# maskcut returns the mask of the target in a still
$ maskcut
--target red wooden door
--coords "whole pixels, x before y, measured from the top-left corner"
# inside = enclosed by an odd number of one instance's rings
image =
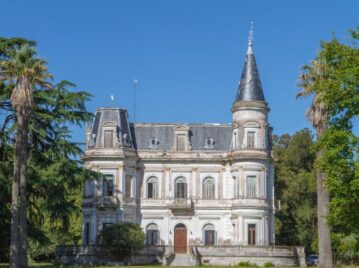
[[[177,227],[175,228],[174,237],[174,249],[175,253],[187,253],[187,231],[186,227]]]
[[[248,227],[248,245],[255,245],[256,231],[256,225],[254,224],[249,224]]]

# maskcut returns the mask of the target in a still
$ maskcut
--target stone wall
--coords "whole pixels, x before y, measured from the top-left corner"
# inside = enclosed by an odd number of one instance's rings
[[[108,265],[117,264],[121,265],[126,264],[141,264],[162,263],[166,248],[163,246],[147,246],[143,249],[137,252],[133,256],[128,258],[124,258],[120,256],[109,256],[106,251],[102,248],[98,246],[61,246],[56,247],[55,255],[55,259],[57,263],[68,265],[78,264],[83,265]]]
[[[205,265],[235,265],[241,262],[248,262],[263,266],[265,262],[270,262],[277,266],[297,266],[306,267],[304,248],[302,247],[263,246],[192,246],[190,250],[192,257],[198,260],[198,263]],[[97,246],[58,246],[56,249],[56,262],[64,264],[98,265],[100,264],[104,265],[115,264],[150,264],[157,263],[170,264],[172,258],[174,258],[174,254],[170,254],[171,250],[166,246],[146,246],[143,250],[139,251],[130,258],[119,258],[109,257],[103,249]]]
[[[306,267],[304,247],[270,246],[214,246],[212,247],[198,246],[194,248],[195,254],[201,259],[201,263],[205,265],[235,265],[241,262],[248,262],[263,266],[265,262],[270,262],[277,266],[297,266]]]

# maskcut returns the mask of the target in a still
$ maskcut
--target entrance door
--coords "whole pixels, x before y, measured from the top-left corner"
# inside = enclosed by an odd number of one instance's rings
[[[254,224],[249,224],[248,227],[248,245],[255,245],[256,231],[256,225]]]
[[[175,253],[187,253],[187,229],[185,225],[183,224],[177,224],[174,231],[174,249]]]

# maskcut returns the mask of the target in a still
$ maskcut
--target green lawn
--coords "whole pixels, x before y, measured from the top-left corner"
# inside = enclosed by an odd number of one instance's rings
[[[30,268],[74,268],[89,267],[87,266],[67,266],[50,263],[30,263]],[[131,268],[145,268],[143,267],[150,268],[157,268],[161,267],[161,265],[153,266],[148,265],[144,266],[131,266]],[[128,268],[130,266],[90,266],[93,268],[98,268],[102,267],[103,268],[108,267],[115,268],[126,267]],[[339,265],[335,267],[342,268],[359,268],[359,266],[339,266]],[[0,268],[8,268],[8,264],[2,263],[0,263]],[[231,267],[229,266],[207,266],[210,268],[214,268],[219,267],[217,268]],[[281,267],[277,266],[275,267],[282,268],[289,268],[287,267]],[[237,266],[235,266],[239,268],[241,267]],[[292,267],[290,268],[294,268],[296,267]],[[180,267],[182,266],[177,266]]]

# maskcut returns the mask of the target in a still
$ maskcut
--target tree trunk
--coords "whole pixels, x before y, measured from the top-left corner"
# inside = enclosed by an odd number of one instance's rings
[[[20,268],[28,268],[27,243],[27,187],[26,178],[27,164],[28,130],[28,119],[24,117],[24,124],[22,133],[23,137],[23,145],[21,151],[20,175],[20,218],[19,223],[20,221],[19,230],[19,254]]]
[[[331,236],[330,227],[327,222],[327,216],[329,212],[329,200],[330,202],[329,192],[325,184],[325,174],[319,170],[317,170],[317,204],[318,226],[318,236],[319,258],[319,268],[333,268],[333,261],[331,240]],[[317,154],[317,160],[321,158],[324,152],[320,151]]]
[[[18,229],[19,221],[19,190],[20,170],[21,156],[21,152],[23,141],[23,132],[24,122],[23,117],[19,115],[17,119],[18,126],[16,134],[15,148],[14,163],[13,180],[12,191],[11,219],[11,229],[10,252],[10,268],[19,268],[19,233]]]

